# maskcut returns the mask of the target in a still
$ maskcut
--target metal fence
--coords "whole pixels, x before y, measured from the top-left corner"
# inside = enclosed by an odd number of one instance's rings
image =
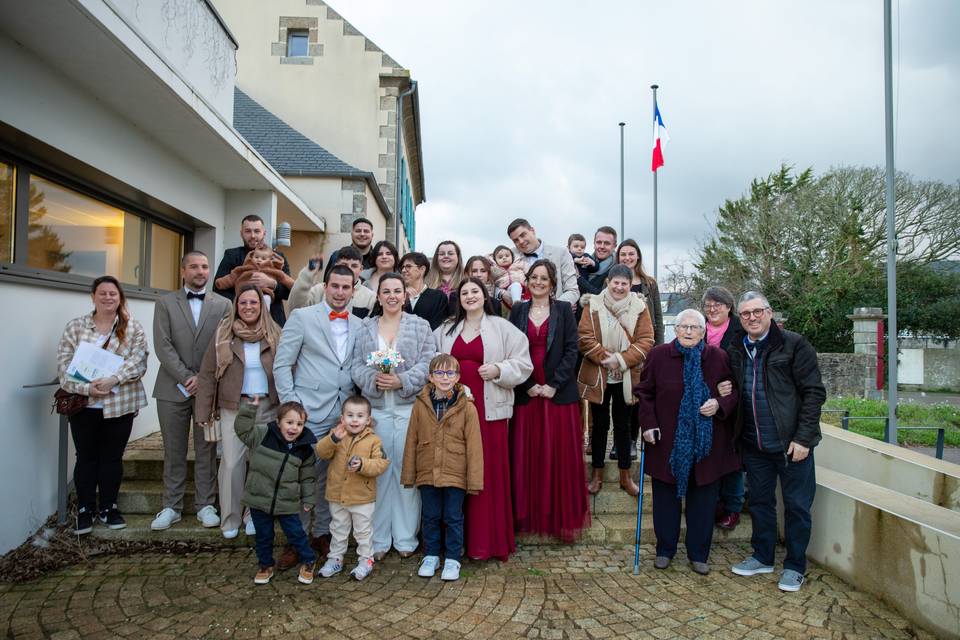
[[[889,430],[890,428],[888,416],[851,416],[849,410],[843,409],[822,409],[821,413],[836,413],[841,414],[841,427],[845,430],[849,430],[850,420],[883,420],[884,428],[883,440],[889,442]],[[922,431],[937,430],[937,435],[935,450],[935,455],[937,459],[943,459],[945,442],[945,427],[898,425],[897,431],[903,430],[908,431]]]

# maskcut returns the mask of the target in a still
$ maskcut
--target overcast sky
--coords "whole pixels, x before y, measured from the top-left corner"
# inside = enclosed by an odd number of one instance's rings
[[[835,165],[884,165],[882,0],[626,2],[528,1],[330,0],[336,10],[409,70],[419,83],[427,201],[417,208],[417,248],[430,254],[439,240],[455,238],[468,256],[507,241],[504,227],[515,217],[527,217],[547,242],[561,245],[575,230],[589,237],[599,224],[619,225],[619,120],[626,125],[626,235],[640,242],[648,269],[652,271],[651,83],[660,84],[659,105],[671,138],[664,151],[666,166],[659,171],[660,267],[684,258],[709,233],[718,205],[743,193],[752,178],[770,173],[784,163],[823,171]],[[894,0],[894,77],[897,112],[897,167],[921,178],[957,182],[960,171],[960,0]]]

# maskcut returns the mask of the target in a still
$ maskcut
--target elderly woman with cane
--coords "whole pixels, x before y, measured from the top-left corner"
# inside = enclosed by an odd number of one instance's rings
[[[687,309],[678,314],[675,326],[677,338],[669,343],[653,347],[634,391],[639,400],[639,416],[645,447],[645,472],[651,476],[653,490],[652,501],[656,548],[655,568],[666,569],[676,553],[680,530],[681,502],[685,501],[687,530],[685,543],[694,572],[705,575],[709,572],[708,558],[712,541],[714,511],[718,495],[720,477],[741,466],[734,448],[734,432],[731,418],[737,407],[738,398],[735,391],[723,396],[718,389],[721,382],[733,380],[725,352],[703,341],[706,328],[704,316],[694,309]]]

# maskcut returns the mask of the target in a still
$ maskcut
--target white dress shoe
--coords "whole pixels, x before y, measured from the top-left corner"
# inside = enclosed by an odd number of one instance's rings
[[[237,537],[239,533],[239,529],[235,528],[236,529],[223,530],[222,533],[223,537],[227,539],[233,539]]]
[[[220,518],[214,506],[208,505],[198,511],[196,515],[197,520],[201,523],[204,528],[212,528],[220,525]]]

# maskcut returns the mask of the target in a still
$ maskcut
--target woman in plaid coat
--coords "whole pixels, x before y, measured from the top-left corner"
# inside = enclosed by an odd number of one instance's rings
[[[78,498],[77,535],[91,532],[95,516],[112,529],[123,529],[126,524],[116,505],[122,476],[122,457],[131,432],[134,417],[148,403],[141,379],[146,372],[148,351],[144,331],[140,323],[129,316],[124,293],[118,281],[110,275],[95,279],[91,289],[94,311],[70,321],[62,334],[58,348],[58,374],[60,385],[65,391],[87,397],[87,406],[69,418],[76,454],[74,481]],[[123,358],[123,363],[116,374],[81,383],[66,373],[80,342],[89,342]]]

